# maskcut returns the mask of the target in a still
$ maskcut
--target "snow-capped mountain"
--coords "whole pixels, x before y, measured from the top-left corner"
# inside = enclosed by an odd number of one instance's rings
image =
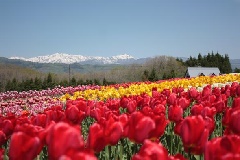
[[[108,57],[94,56],[90,56],[74,55],[63,53],[55,53],[55,54],[43,56],[34,57],[32,58],[14,57],[10,57],[9,59],[17,59],[25,61],[35,62],[40,63],[61,63],[70,64],[74,63],[91,64],[119,64],[128,63],[132,62],[136,60],[134,57],[127,54],[123,54],[115,56]]]

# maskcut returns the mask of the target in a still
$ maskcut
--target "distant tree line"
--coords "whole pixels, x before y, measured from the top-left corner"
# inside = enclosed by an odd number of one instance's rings
[[[42,79],[37,77],[24,80],[20,82],[15,78],[12,79],[7,81],[6,86],[2,86],[1,82],[0,84],[0,88],[4,88],[5,91],[19,91],[38,90],[42,90],[50,88],[51,89],[59,85],[62,86],[66,87],[69,86],[88,85],[107,85],[114,84],[117,82],[108,81],[104,78],[101,82],[99,79],[95,79],[91,80],[87,79],[85,81],[81,79],[77,79],[74,77],[71,78],[70,81],[66,79],[58,80],[57,79],[52,73],[49,73],[42,81]]]
[[[197,58],[193,57],[188,58],[185,62],[181,59],[176,59],[184,65],[190,67],[194,67],[198,66],[205,67],[218,67],[221,73],[231,73],[232,71],[231,64],[228,55],[226,54],[223,56],[221,55],[217,52],[216,54],[212,52],[213,53],[208,53],[207,55],[203,56],[199,53]]]

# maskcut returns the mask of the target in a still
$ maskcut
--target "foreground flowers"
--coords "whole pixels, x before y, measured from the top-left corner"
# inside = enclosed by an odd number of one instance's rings
[[[213,139],[207,143],[205,150],[205,160],[220,159],[240,159],[240,149],[239,145],[240,141],[240,137],[235,135],[231,135],[227,136],[220,137]]]
[[[10,104],[8,100],[1,101],[1,111],[4,111],[0,118],[0,137],[1,149],[0,155],[7,156],[11,159],[32,159],[36,158],[43,159],[136,159],[190,159],[197,155],[207,159],[239,158],[239,149],[240,130],[238,125],[240,112],[240,93],[239,76],[228,75],[213,77],[200,77],[193,79],[186,79],[172,80],[154,83],[146,82],[100,87],[80,91],[76,91],[62,97],[60,99],[52,98],[55,102],[59,102],[59,104],[53,104],[38,111],[33,114],[26,108],[20,107],[20,112],[14,113],[10,110],[6,111],[5,107],[11,109]],[[34,101],[28,100],[26,102],[32,103]]]

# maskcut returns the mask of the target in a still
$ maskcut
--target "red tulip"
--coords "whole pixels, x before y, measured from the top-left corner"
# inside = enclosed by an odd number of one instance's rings
[[[143,97],[141,96],[136,96],[135,99],[137,103],[137,106],[142,107],[143,105]]]
[[[160,94],[160,96],[156,98],[154,98],[158,103],[156,104],[161,104],[165,106],[167,103],[167,98],[164,94]],[[155,103],[154,105],[156,105]],[[151,107],[152,107],[152,106],[151,105]]]
[[[141,109],[143,110],[140,110],[140,112],[147,116],[151,117],[155,116],[154,115],[153,109],[149,106],[145,106]]]
[[[183,110],[187,109],[190,105],[190,100],[183,97],[182,97],[178,99],[178,105],[182,107]]]
[[[195,87],[193,87],[189,89],[189,93],[191,98],[196,99],[199,95],[199,94]]]
[[[93,108],[95,109],[91,109],[90,114],[90,116],[96,120],[96,121],[100,121],[100,120],[103,115],[103,113],[101,109],[99,108]]]
[[[130,100],[127,105],[126,107],[127,107],[129,113],[134,113],[132,112],[136,111],[137,106],[137,102],[134,100]]]
[[[232,104],[232,108],[235,108],[240,107],[240,97],[236,97],[236,99],[235,97]]]
[[[122,97],[120,101],[120,105],[122,108],[126,108],[129,101],[129,99],[125,96],[126,97]]]
[[[175,124],[174,129],[174,133],[178,135],[182,134],[181,133],[181,128],[183,121],[184,120],[180,121],[179,122]]]
[[[129,124],[128,126],[129,119],[127,114],[121,114],[118,118],[120,123],[121,123],[123,130],[122,136],[125,137],[127,137],[129,129]]]
[[[165,89],[162,91],[162,95],[163,93],[166,97],[170,97],[169,96],[171,92],[169,89]]]
[[[207,97],[211,95],[212,93],[211,87],[212,86],[208,85],[204,87],[202,92],[202,96],[205,97]]]
[[[15,132],[12,134],[10,143],[9,152],[9,158],[15,160],[25,159],[29,159],[30,160],[35,158],[40,152],[41,151],[44,144],[43,140],[40,137],[40,133],[43,129],[40,127],[35,126],[27,124],[25,124],[21,126],[16,126]]]
[[[155,124],[156,127],[150,132],[149,137],[151,139],[157,139],[163,135],[166,127],[169,122],[166,118],[164,114],[159,114],[161,115],[155,115],[151,118],[154,120]]]
[[[11,136],[11,140],[9,150],[9,158],[13,160],[19,160],[23,159],[30,160],[34,159],[40,152],[41,151],[39,147],[41,144],[40,139],[37,137],[32,137],[30,136],[25,133],[21,132],[16,132]]]
[[[65,114],[67,119],[68,120],[73,124],[80,124],[84,118],[85,116],[84,112],[83,111],[79,111],[79,110],[76,106],[72,105],[73,106],[69,107],[65,110]]]
[[[17,124],[21,125],[26,123],[30,124],[31,122],[31,121],[27,115],[21,115],[17,118],[16,119],[16,126]]]
[[[177,93],[181,93],[184,92],[184,87],[178,87],[177,89]]]
[[[143,98],[141,102],[143,103],[137,106],[145,107],[143,106],[149,106],[150,105],[150,101],[151,99],[149,95],[145,94],[143,94],[142,97]]]
[[[229,126],[230,130],[234,133],[238,135],[240,135],[240,109],[237,110],[232,112],[231,117],[230,115]]]
[[[37,114],[37,115],[32,117],[31,120],[32,124],[38,126],[40,126],[44,128],[46,127],[46,114]]]
[[[82,99],[78,98],[80,99],[78,99],[74,101],[73,100],[73,104],[75,104],[77,108],[81,111],[85,112],[86,115],[89,115],[90,113],[90,108],[87,103],[86,100]]]
[[[190,99],[190,97],[189,90],[187,91],[183,91],[179,93],[179,96],[182,98]]]
[[[99,152],[104,149],[104,148],[107,144],[107,143],[104,136],[104,131],[100,124],[96,123],[94,123],[94,124],[90,126],[89,131],[87,143],[87,146],[88,148],[93,150],[98,153]]]
[[[238,85],[236,89],[236,94],[239,98],[240,96],[240,85]]]
[[[64,121],[66,118],[66,116],[64,112],[60,106],[55,106],[51,108],[46,110],[45,112],[46,116],[46,124],[49,125],[47,124],[51,123],[51,121],[57,122]]]
[[[171,105],[168,109],[168,116],[169,120],[177,123],[178,122],[182,120],[183,116],[183,108],[178,105]]]
[[[177,94],[175,93],[171,93],[170,96],[169,96],[167,101],[169,105],[175,105],[177,102]]]
[[[227,136],[219,137],[211,140],[207,142],[204,153],[204,159],[207,160],[218,160],[222,159],[227,160],[236,160],[240,159],[240,146],[239,148],[240,141],[240,137],[236,135],[229,135]]]
[[[213,94],[218,97],[221,95],[221,91],[220,88],[216,87],[215,86],[212,90],[212,94]]]
[[[160,96],[161,93],[157,91],[157,88],[154,89],[153,87],[152,92],[152,97],[156,98]]]
[[[236,107],[238,108],[227,108],[225,112],[222,120],[223,126],[227,127],[226,128],[224,134],[236,134],[240,135],[239,119],[240,111],[240,107]]]
[[[7,119],[5,119],[1,122],[0,120],[0,129],[2,129],[2,130],[5,134],[7,138],[10,137],[13,132],[14,128],[14,125],[11,120]]]
[[[239,85],[239,83],[237,82],[233,82],[230,89],[230,93],[232,97],[234,97],[238,94],[236,94],[237,88]]]
[[[127,108],[129,113],[131,113],[135,111],[137,107],[137,101],[136,100],[125,97],[123,97],[120,101],[120,106],[124,108]]]
[[[208,98],[207,98],[210,104],[214,103],[216,101],[217,97],[214,95],[208,95]]]
[[[122,123],[118,121],[113,119],[114,118],[111,118],[107,121],[106,122],[104,128],[104,135],[106,139],[106,143],[112,145],[116,145],[122,136],[123,132],[123,128]]]
[[[156,104],[153,109],[154,114],[157,115],[161,115],[161,114],[165,115],[166,113],[166,107],[162,104]]]
[[[166,119],[165,112],[165,106],[164,106],[160,104],[153,109],[150,107],[145,106],[141,111],[145,116],[149,117],[153,120],[155,124],[155,128],[150,132],[149,137],[151,139],[157,139],[162,136],[169,121]]]
[[[196,104],[192,106],[190,111],[191,113],[191,115],[200,115],[202,113],[203,109],[204,108],[202,104]]]
[[[90,110],[88,109],[90,109],[87,104],[86,100],[83,99],[83,98],[79,98],[75,100],[68,100],[66,103],[66,110],[68,107],[75,106],[81,111],[86,113],[85,114],[89,115],[90,114]]]
[[[211,135],[215,128],[215,120],[212,118],[210,118],[206,116],[207,117],[204,117],[205,124],[205,128],[209,131],[209,135]]]
[[[129,127],[128,138],[133,141],[137,143],[142,143],[145,139],[149,138],[150,134],[151,131],[155,129],[155,123],[150,117],[146,116],[139,112],[135,112],[131,114],[129,118]]]
[[[111,110],[117,110],[118,111],[120,107],[120,100],[116,99],[109,99],[106,101],[107,107]]]
[[[230,87],[231,86],[227,85],[225,87],[225,92],[223,94],[227,95],[228,98],[231,94]]]
[[[225,103],[224,101],[219,101],[215,103],[214,102],[213,107],[216,108],[217,113],[222,113],[225,109],[226,108]]]
[[[231,108],[227,108],[224,113],[222,120],[222,122],[223,126],[227,127],[229,124],[231,114],[233,109]]]
[[[153,91],[157,91],[157,87],[153,87],[152,90]]]
[[[141,148],[139,152],[132,157],[132,160],[144,160],[142,159],[149,160],[168,160],[168,154],[167,150],[163,147],[161,143],[156,143],[152,142],[149,140],[145,140],[144,143]]]
[[[205,122],[202,116],[190,116],[183,119],[183,120],[180,124],[180,134],[179,134],[182,140],[184,146],[184,150],[188,153],[197,154],[202,154],[203,150],[208,138],[209,132],[209,131],[206,127],[206,126]]]
[[[210,117],[208,118],[214,119],[214,117],[216,114],[216,108],[212,107],[213,108],[208,107],[204,107],[201,112],[201,115],[205,118],[206,117]]]
[[[51,127],[47,135],[46,140],[48,148],[49,159],[56,160],[58,159],[63,155],[67,154],[67,152],[74,151],[82,151],[84,148],[84,141],[81,134],[81,130],[79,126],[71,126],[68,124],[63,122],[59,122]]]

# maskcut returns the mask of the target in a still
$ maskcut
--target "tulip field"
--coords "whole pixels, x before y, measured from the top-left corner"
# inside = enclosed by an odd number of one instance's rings
[[[126,83],[104,86],[98,86],[92,85],[72,87],[64,87],[58,86],[53,89],[38,91],[31,91],[21,92],[11,91],[0,93],[0,142],[1,146],[0,151],[0,155],[1,159],[19,160],[39,160],[43,159],[58,160],[95,160],[99,159],[104,160],[183,160],[188,159],[195,160],[215,160],[226,159],[224,160],[240,159],[240,74],[226,74],[218,76],[204,76],[192,78],[181,78],[165,80],[161,80],[154,82],[138,82]]]

